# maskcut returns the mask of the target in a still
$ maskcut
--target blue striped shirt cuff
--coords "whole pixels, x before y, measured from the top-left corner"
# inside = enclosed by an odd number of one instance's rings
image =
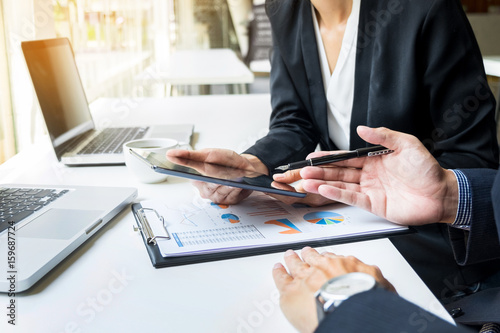
[[[470,229],[472,210],[472,201],[470,187],[469,183],[467,178],[463,172],[459,170],[450,170],[453,171],[457,179],[459,192],[459,197],[457,215],[455,220],[451,226],[457,228],[468,230]]]

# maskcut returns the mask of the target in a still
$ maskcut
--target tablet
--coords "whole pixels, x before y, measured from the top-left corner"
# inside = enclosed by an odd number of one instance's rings
[[[141,160],[156,172],[174,176],[239,188],[289,196],[301,198],[305,197],[307,193],[298,192],[291,186],[284,184],[278,184],[279,188],[272,186],[273,180],[271,176],[250,171],[216,164],[201,162],[179,158],[175,158],[175,163],[167,159],[165,155],[151,152],[138,151],[131,149],[126,153],[130,153]]]

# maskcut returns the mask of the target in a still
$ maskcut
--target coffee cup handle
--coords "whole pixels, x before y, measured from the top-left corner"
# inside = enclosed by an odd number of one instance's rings
[[[182,149],[189,150],[193,150],[193,149],[189,143],[183,142],[178,142],[175,147],[175,149]]]

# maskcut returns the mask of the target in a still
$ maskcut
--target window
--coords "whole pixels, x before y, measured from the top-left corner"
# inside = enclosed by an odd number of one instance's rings
[[[3,11],[0,1],[0,88],[0,136],[0,164],[15,154],[15,141],[10,92],[7,61],[7,56],[4,29]]]
[[[3,13],[2,27],[5,27],[5,34],[0,30],[0,82],[2,86],[0,90],[0,120],[0,161],[14,154],[14,142],[19,151],[45,137],[46,133],[45,126],[20,46],[22,41],[60,37],[69,37],[74,49],[76,60],[89,103],[100,97],[135,97],[141,95],[141,89],[134,84],[134,77],[140,72],[155,58],[168,56],[169,46],[169,22],[173,20],[169,15],[172,1],[158,0],[29,0],[0,1]],[[10,91],[2,87],[10,87]]]
[[[103,96],[112,97],[129,97],[134,94],[134,76],[144,69],[152,60],[154,48],[154,29],[153,25],[155,20],[154,0],[89,0],[85,1],[69,0],[53,0],[55,33],[59,37],[67,37],[71,40],[76,56],[79,69],[89,102]]]
[[[479,12],[484,13],[488,12],[491,13],[499,13],[500,11],[500,0],[462,0],[462,4],[465,10],[470,13],[475,13]]]
[[[135,81],[136,76],[151,64],[161,62],[168,57],[172,48],[228,48],[245,53],[248,40],[245,31],[252,0],[172,0],[0,0],[3,13],[2,27],[6,30],[0,32],[0,149],[0,162],[15,153],[15,147],[19,151],[40,140],[46,140],[46,129],[21,49],[21,42],[28,40],[67,37],[72,43],[77,64],[89,103],[101,97],[123,97],[132,98],[162,94],[160,84],[150,89]],[[235,16],[237,24],[233,22]]]

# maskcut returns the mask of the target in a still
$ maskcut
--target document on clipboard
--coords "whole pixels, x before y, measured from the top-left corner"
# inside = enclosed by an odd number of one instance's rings
[[[204,256],[210,255],[214,260],[239,256],[274,252],[290,248],[299,248],[306,245],[321,246],[384,237],[390,235],[405,234],[412,231],[407,227],[395,224],[358,208],[341,204],[335,204],[318,208],[301,205],[287,205],[264,194],[256,192],[237,205],[219,205],[196,196],[191,202],[163,202],[159,200],[147,200],[133,206],[134,215],[151,255],[153,251],[157,261],[164,261],[165,266],[174,259],[181,263],[183,258],[189,257],[191,261],[201,261]],[[193,259],[200,256],[199,260]]]

